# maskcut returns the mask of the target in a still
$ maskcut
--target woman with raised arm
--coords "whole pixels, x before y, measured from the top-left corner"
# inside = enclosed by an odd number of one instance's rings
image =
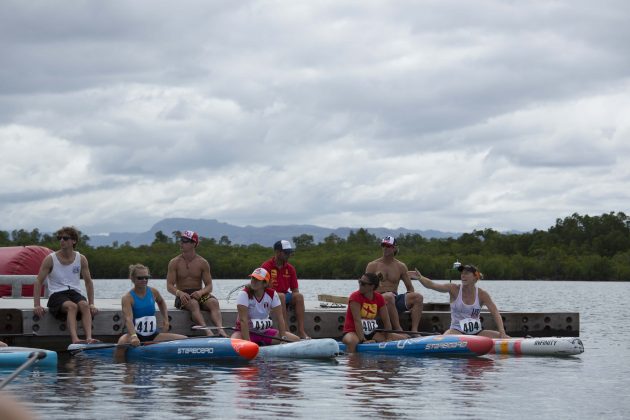
[[[129,277],[134,286],[131,290],[124,295],[121,302],[127,333],[121,336],[116,347],[115,358],[119,360],[124,358],[127,343],[135,347],[139,346],[142,342],[174,340],[188,338],[179,334],[168,333],[169,327],[169,322],[167,305],[158,290],[147,285],[150,276],[148,267],[141,264],[129,265]],[[160,332],[157,326],[157,319],[155,315],[155,306],[156,302],[163,319],[162,329],[166,332]]]
[[[270,279],[270,274],[263,268],[256,268],[250,276],[250,283],[238,294],[236,302],[238,312],[235,331],[231,337],[251,341],[261,345],[267,345],[278,344],[283,341],[300,341],[299,337],[287,331],[281,306],[281,302],[277,292],[267,287]],[[273,328],[273,322],[270,315],[275,319],[278,329]]]
[[[443,334],[455,334],[478,335],[494,338],[509,338],[505,332],[502,318],[496,306],[487,292],[477,286],[477,282],[484,276],[474,265],[459,265],[454,266],[461,272],[461,284],[438,284],[421,275],[417,269],[408,272],[410,278],[419,280],[424,287],[440,292],[450,293],[451,321],[450,328]],[[487,307],[491,314],[499,331],[483,329],[480,319],[480,313],[483,306]]]
[[[351,353],[355,352],[357,344],[389,341],[402,339],[406,338],[406,336],[385,331],[392,331],[392,327],[385,301],[382,295],[375,290],[379,287],[382,277],[382,273],[365,273],[358,281],[359,285],[359,289],[351,294],[348,299],[348,304],[343,331],[344,333],[342,340],[346,346],[347,352]],[[384,327],[384,331],[378,331],[377,320],[377,315],[381,319]]]

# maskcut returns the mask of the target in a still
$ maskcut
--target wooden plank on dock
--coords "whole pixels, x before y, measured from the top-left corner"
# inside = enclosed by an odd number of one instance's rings
[[[324,294],[319,294],[318,296],[318,300],[322,302],[327,302],[346,305],[348,304],[348,297],[339,296]]]

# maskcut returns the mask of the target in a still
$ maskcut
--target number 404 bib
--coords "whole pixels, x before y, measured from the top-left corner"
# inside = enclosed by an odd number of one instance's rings
[[[467,335],[476,334],[483,330],[480,319],[476,318],[466,318],[462,320],[461,319],[460,323],[460,331]]]

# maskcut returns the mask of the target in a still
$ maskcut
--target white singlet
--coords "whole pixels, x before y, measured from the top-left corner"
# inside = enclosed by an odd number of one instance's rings
[[[451,308],[451,322],[450,329],[454,329],[463,332],[460,322],[466,319],[479,319],[481,308],[478,295],[478,288],[475,286],[475,302],[471,305],[465,304],[462,299],[462,285],[460,285],[458,296],[455,301],[450,304]]]
[[[52,258],[53,266],[52,270],[47,277],[50,294],[71,289],[81,293],[80,283],[81,263],[81,255],[74,250],[75,258],[71,264],[67,265],[62,264],[57,257],[56,252],[50,254]]]

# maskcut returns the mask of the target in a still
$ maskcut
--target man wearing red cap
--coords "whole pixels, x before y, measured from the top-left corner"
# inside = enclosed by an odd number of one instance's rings
[[[299,336],[305,339],[311,338],[306,334],[304,327],[305,307],[303,295],[299,292],[297,275],[294,266],[288,262],[289,258],[293,254],[294,250],[291,244],[288,240],[279,240],[274,245],[275,256],[265,262],[261,265],[270,275],[270,282],[269,287],[277,292],[282,304],[283,314],[286,325],[289,325],[288,318],[287,306],[291,306],[294,308]]]
[[[398,248],[395,237],[387,236],[380,241],[383,252],[382,257],[369,263],[366,268],[366,273],[382,273],[383,279],[377,291],[382,294],[386,302],[389,315],[393,329],[398,330],[402,330],[399,318],[399,314],[409,310],[411,314],[411,331],[418,332],[423,306],[423,297],[420,293],[415,292],[408,274],[407,266],[402,262],[395,258],[398,252]],[[398,294],[398,287],[401,279],[405,285],[407,292],[403,294]]]
[[[190,311],[192,320],[199,326],[207,326],[200,310],[205,309],[209,311],[212,320],[221,336],[228,337],[222,327],[222,317],[218,301],[212,294],[212,281],[209,262],[195,252],[199,242],[198,233],[188,230],[181,233],[180,244],[181,254],[170,261],[168,265],[167,278],[167,291],[176,296],[175,303],[176,308]],[[205,334],[212,336],[212,332],[208,329]]]

